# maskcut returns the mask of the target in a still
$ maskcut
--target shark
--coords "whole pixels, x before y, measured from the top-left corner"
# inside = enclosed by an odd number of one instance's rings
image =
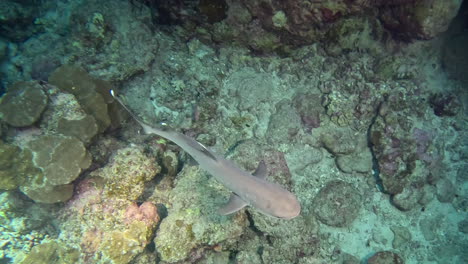
[[[242,209],[247,206],[251,206],[263,214],[276,218],[285,219],[292,219],[298,216],[301,211],[301,206],[296,196],[292,193],[280,185],[267,180],[267,168],[264,160],[260,161],[256,170],[252,173],[247,172],[231,161],[219,155],[194,139],[173,129],[166,123],[159,123],[158,126],[150,126],[141,119],[132,111],[126,106],[121,97],[116,94],[113,89],[109,92],[115,99],[139,124],[142,127],[145,134],[154,134],[173,142],[192,157],[198,164],[203,169],[213,176],[217,180],[232,192],[228,202],[217,211],[222,215],[227,215],[232,214]]]

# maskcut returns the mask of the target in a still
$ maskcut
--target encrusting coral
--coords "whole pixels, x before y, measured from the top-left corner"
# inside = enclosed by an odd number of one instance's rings
[[[52,203],[64,201],[68,200],[73,193],[73,187],[68,187],[68,185],[79,176],[82,170],[88,168],[91,164],[91,158],[83,143],[76,138],[57,135],[44,135],[32,140],[28,143],[26,148],[31,150],[34,154],[33,161],[34,165],[43,172],[43,177],[34,180],[23,185],[21,189],[24,193],[37,202]]]
[[[25,127],[34,124],[40,117],[42,113],[46,108],[48,99],[41,87],[37,82],[18,82],[9,87],[8,92],[1,98],[0,105],[0,116],[6,123],[14,127]]]

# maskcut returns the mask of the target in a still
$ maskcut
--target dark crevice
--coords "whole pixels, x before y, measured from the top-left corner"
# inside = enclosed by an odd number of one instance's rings
[[[253,218],[249,211],[246,211],[246,213],[249,223],[249,227],[253,232],[254,230],[254,233],[261,237],[264,236],[264,233],[258,229],[255,225]]]
[[[379,103],[376,109],[375,114],[372,118],[369,126],[367,130],[367,145],[371,153],[372,157],[372,164],[373,176],[376,182],[377,189],[381,192],[385,192],[385,191],[382,180],[380,177],[380,170],[379,163],[374,150],[374,145],[372,142],[372,128],[376,121],[379,115],[380,110],[384,102],[385,103],[386,102],[388,97],[384,96],[383,100]]]
[[[264,237],[265,235],[264,233],[255,226],[255,223],[251,214],[249,211],[246,211],[247,218],[249,222],[249,227],[256,235],[260,237]],[[259,246],[257,249],[257,253],[262,261],[263,264],[263,254],[264,248],[263,246]],[[272,243],[268,240],[268,241],[270,244]]]

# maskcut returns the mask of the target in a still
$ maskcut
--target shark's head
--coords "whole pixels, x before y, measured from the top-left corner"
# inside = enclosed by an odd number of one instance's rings
[[[301,206],[299,202],[295,196],[291,193],[287,192],[287,194],[283,195],[280,199],[276,199],[275,201],[275,205],[270,208],[270,210],[269,214],[282,219],[291,219],[296,217],[300,214],[301,210]]]

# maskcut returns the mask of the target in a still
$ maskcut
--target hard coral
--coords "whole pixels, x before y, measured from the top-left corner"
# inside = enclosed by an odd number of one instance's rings
[[[30,179],[42,175],[41,171],[32,164],[32,153],[28,150],[22,150],[18,147],[14,145],[5,143],[0,141],[0,190],[12,190],[23,184]]]
[[[61,90],[75,95],[82,108],[84,109],[86,113],[92,115],[97,121],[99,132],[104,132],[111,123],[108,113],[107,103],[113,100],[109,94],[110,84],[104,81],[99,81],[95,79],[82,69],[78,67],[67,65],[65,65],[60,67],[50,75],[49,82],[57,87]]]
[[[36,122],[39,119],[47,104],[47,97],[38,82],[17,82],[9,88],[7,93],[2,98],[0,102],[0,112],[1,118],[8,124],[15,127],[22,127],[29,126]]]
[[[41,169],[43,177],[38,177],[22,186],[21,190],[32,199],[37,202],[52,203],[68,200],[71,196],[73,191],[73,185],[67,185],[77,178],[83,169],[88,168],[91,163],[91,159],[83,143],[74,137],[69,137],[58,135],[42,135],[27,143],[26,147],[33,153],[33,162],[35,166]]]
[[[107,197],[118,198],[134,201],[143,193],[145,183],[153,178],[156,174],[160,172],[160,166],[155,162],[154,158],[146,156],[141,148],[129,147],[118,150],[116,155],[112,159],[111,163],[102,169],[93,172],[92,175],[98,176],[103,178],[107,181],[104,189],[104,193]]]

